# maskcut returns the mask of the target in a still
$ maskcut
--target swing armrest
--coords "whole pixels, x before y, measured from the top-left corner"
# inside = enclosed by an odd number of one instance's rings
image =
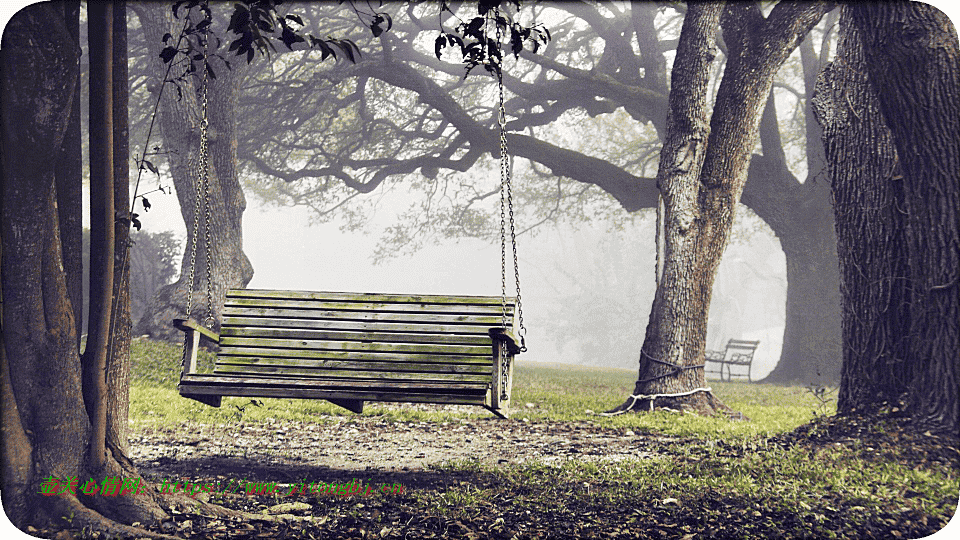
[[[219,344],[220,335],[219,334],[201,325],[192,319],[178,319],[173,319],[173,323],[176,328],[188,334],[196,332]]]
[[[510,353],[514,355],[521,353],[521,348],[518,344],[512,330],[501,327],[489,328],[489,334],[495,342],[505,342]]]

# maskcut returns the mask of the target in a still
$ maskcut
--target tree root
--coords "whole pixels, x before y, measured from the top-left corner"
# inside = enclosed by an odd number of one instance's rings
[[[701,392],[694,394],[677,397],[662,397],[655,400],[627,398],[624,402],[612,409],[603,413],[604,416],[612,416],[632,412],[651,412],[655,410],[663,410],[672,412],[683,411],[689,411],[704,416],[715,416],[722,415],[732,420],[750,420],[740,412],[733,410],[717,398],[710,392]]]
[[[71,529],[82,530],[89,532],[98,532],[108,537],[120,537],[127,538],[134,537],[170,540],[179,540],[177,537],[151,531],[138,527],[123,524],[113,520],[86,506],[77,499],[71,496],[59,496],[53,506],[52,515],[48,515],[47,519],[50,525],[58,528],[67,527]]]

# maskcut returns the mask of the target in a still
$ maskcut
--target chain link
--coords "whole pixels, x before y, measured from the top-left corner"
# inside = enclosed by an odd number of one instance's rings
[[[500,224],[501,242],[501,277],[502,299],[502,321],[505,329],[508,325],[508,318],[506,300],[507,295],[506,286],[507,265],[506,261],[507,221],[509,217],[509,228],[516,288],[516,312],[519,328],[518,332],[521,353],[526,351],[525,339],[526,329],[524,325],[522,307],[522,299],[518,261],[515,219],[512,194],[512,160],[509,151],[506,129],[505,99],[502,69],[502,64],[497,66],[496,73],[498,85],[498,99],[497,120],[499,127],[500,162],[501,184],[501,220]],[[503,27],[499,24],[500,14],[499,9],[494,9],[497,45],[501,44]]]
[[[212,294],[210,290],[212,272],[209,253],[210,249],[210,215],[209,192],[208,123],[207,108],[208,104],[207,87],[207,72],[205,64],[201,69],[200,96],[199,113],[200,117],[199,128],[199,148],[197,160],[197,178],[195,194],[195,205],[189,261],[189,269],[188,292],[185,318],[191,319],[193,315],[193,298],[195,291],[196,267],[196,256],[199,239],[200,214],[204,214],[204,246],[207,283],[207,318],[212,317]],[[186,342],[183,347],[182,360],[182,369],[186,364]],[[207,42],[204,38],[204,62],[206,62],[206,52]]]

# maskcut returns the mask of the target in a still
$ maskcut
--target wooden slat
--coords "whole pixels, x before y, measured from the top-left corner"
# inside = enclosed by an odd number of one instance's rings
[[[438,373],[387,371],[338,370],[303,367],[277,366],[256,364],[248,365],[233,365],[219,364],[213,374],[218,374],[244,376],[280,376],[306,379],[310,378],[328,380],[354,380],[361,384],[371,381],[386,381],[390,382],[411,381],[436,383],[455,382],[475,382],[479,383],[490,382],[491,374]]]
[[[401,394],[383,391],[379,392],[356,390],[347,391],[341,390],[329,390],[305,388],[279,388],[254,386],[231,388],[226,394],[221,386],[191,385],[181,389],[181,393],[184,397],[205,396],[221,396],[276,398],[323,399],[351,399],[367,401],[429,403],[475,405],[486,405],[488,391],[476,393],[420,393],[410,392]]]
[[[277,309],[258,307],[228,307],[224,308],[224,317],[253,317],[322,320],[344,320],[366,322],[393,322],[402,324],[473,325],[488,327],[501,326],[502,319],[499,313],[481,314],[444,314],[413,312],[406,313],[363,311],[343,311],[296,309]],[[512,323],[510,318],[507,322]]]
[[[488,362],[483,364],[475,363],[420,363],[405,361],[395,362],[373,361],[362,361],[351,358],[350,360],[325,360],[305,359],[301,357],[289,358],[277,358],[239,356],[235,357],[224,357],[217,362],[216,367],[227,366],[251,366],[255,365],[264,366],[305,368],[315,370],[357,370],[393,372],[453,373],[485,374],[489,376],[493,366]]]
[[[243,347],[233,347],[221,350],[218,355],[219,361],[230,361],[231,358],[238,357],[298,358],[320,360],[392,361],[401,362],[438,363],[443,364],[447,363],[491,365],[492,359],[491,355],[483,356],[475,356],[439,355],[408,353],[392,353],[373,351],[335,351],[257,348]]]
[[[293,319],[268,317],[248,317],[224,315],[223,320],[223,328],[239,327],[244,328],[293,328],[354,331],[358,330],[375,332],[422,333],[457,334],[462,335],[479,335],[488,336],[489,326],[483,325],[468,325],[462,324],[440,325],[436,323],[427,323],[421,324],[390,322],[364,322],[297,318]]]
[[[384,293],[359,293],[314,291],[269,290],[263,289],[234,289],[228,291],[227,298],[254,298],[275,299],[324,300],[362,302],[420,303],[453,304],[501,305],[501,298],[497,296],[467,296],[459,295],[455,296],[439,295],[408,295]],[[507,304],[516,304],[515,297],[507,297]]]
[[[244,327],[224,327],[221,331],[221,339],[229,337],[239,337],[263,339],[275,339],[341,341],[375,342],[394,343],[412,343],[492,346],[492,339],[488,336],[468,336],[453,334],[434,334],[420,333],[416,334],[371,332],[355,329],[351,331],[334,331],[307,329]]]
[[[386,343],[372,343],[341,341],[318,341],[233,337],[222,337],[220,343],[221,347],[251,347],[284,348],[304,350],[374,351],[400,353],[412,353],[446,355],[491,355],[490,347],[463,345]]]
[[[278,309],[305,309],[343,311],[413,313],[488,314],[502,313],[501,305],[453,304],[409,303],[364,302],[345,302],[291,299],[228,298],[224,305],[232,308],[239,307],[256,307]]]
[[[278,388],[305,388],[335,390],[341,390],[405,392],[482,392],[488,388],[488,384],[475,382],[442,382],[396,381],[367,381],[360,385],[354,381],[350,381],[315,379],[287,379],[275,377],[227,376],[211,374],[191,374],[181,377],[180,386],[188,386],[194,384],[200,384],[227,389],[234,386],[239,387],[260,386]],[[223,395],[232,395],[225,392]]]

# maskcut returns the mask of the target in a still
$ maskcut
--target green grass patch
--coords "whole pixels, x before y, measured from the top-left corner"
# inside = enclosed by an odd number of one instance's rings
[[[602,426],[639,432],[727,439],[758,438],[792,430],[814,418],[821,403],[805,387],[742,383],[709,382],[715,394],[728,405],[748,417],[749,421],[731,421],[725,418],[707,418],[692,414],[661,412],[603,417],[597,413],[613,408],[624,401],[632,390],[637,372],[628,370],[520,362],[515,365],[512,417],[532,421],[590,421]],[[219,423],[235,421],[258,422],[277,420],[316,422],[354,414],[322,400],[225,398],[221,407],[215,408],[179,396],[176,389],[182,358],[180,346],[138,338],[132,344],[131,420],[134,424],[175,425],[185,421]],[[464,418],[490,416],[489,412],[480,407],[466,408],[442,407],[434,410],[369,403],[364,413],[399,422],[423,421],[448,422]],[[214,356],[204,350],[199,359],[201,371],[212,367]]]

